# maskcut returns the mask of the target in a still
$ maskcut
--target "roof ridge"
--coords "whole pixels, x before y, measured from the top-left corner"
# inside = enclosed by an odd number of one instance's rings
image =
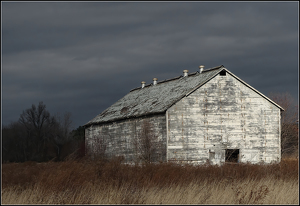
[[[203,70],[202,73],[209,71],[210,71],[222,68],[222,67],[226,68],[222,65],[215,67]]]
[[[184,76],[182,75],[178,76],[173,78],[167,79],[157,82],[157,84],[159,84],[175,80],[179,79]],[[202,73],[218,69],[223,67],[225,66],[221,65],[219,66],[203,70]],[[186,77],[193,76],[201,73],[198,71],[188,74],[188,76]],[[139,87],[137,87],[130,90],[130,92],[143,88],[141,86]],[[153,85],[153,83],[151,83],[149,84],[144,86],[144,88]]]

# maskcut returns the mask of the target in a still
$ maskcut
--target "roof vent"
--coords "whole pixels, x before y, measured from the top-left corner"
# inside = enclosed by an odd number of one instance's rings
[[[156,85],[157,83],[157,78],[153,78],[153,85]]]
[[[146,83],[147,82],[143,81],[140,83],[142,84],[141,88],[144,88]]]
[[[188,70],[183,70],[184,76],[183,74],[184,77],[188,76]]]
[[[204,65],[200,65],[199,68],[200,69],[200,73],[202,73],[204,69]]]

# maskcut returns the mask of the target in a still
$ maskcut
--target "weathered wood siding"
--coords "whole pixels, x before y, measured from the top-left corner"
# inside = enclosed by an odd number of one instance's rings
[[[157,148],[156,157],[155,157],[157,161],[166,161],[166,121],[165,114],[162,114],[149,117],[135,118],[119,121],[97,125],[91,125],[85,129],[86,143],[87,152],[91,154],[96,152],[96,150],[99,150],[99,143],[104,146],[104,150],[105,156],[109,158],[117,156],[122,156],[125,158],[125,162],[137,162],[141,161],[139,157],[141,155],[136,148],[135,143],[135,138],[140,138],[140,133],[144,120],[148,121],[152,126],[154,130],[154,134],[158,137],[158,143],[159,147]]]
[[[235,78],[227,72],[225,77],[219,74],[201,87],[169,108],[166,113],[167,123],[167,157],[168,161],[176,160],[189,161],[196,163],[204,163],[208,160],[214,164],[219,164],[225,161],[225,149],[239,149],[239,161],[255,163],[262,161],[269,163],[272,161],[280,161],[281,157],[280,128],[280,109],[270,102]]]

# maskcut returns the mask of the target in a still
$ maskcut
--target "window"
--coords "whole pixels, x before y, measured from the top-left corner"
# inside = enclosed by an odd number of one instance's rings
[[[226,76],[226,72],[227,71],[223,70],[220,72],[220,76]]]

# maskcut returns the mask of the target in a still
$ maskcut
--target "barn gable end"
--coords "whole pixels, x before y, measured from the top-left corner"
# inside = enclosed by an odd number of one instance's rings
[[[118,101],[84,125],[86,129],[86,144],[89,153],[95,153],[99,148],[97,141],[101,143],[106,157],[123,156],[127,162],[135,162],[141,160],[141,151],[136,148],[136,140],[141,138],[143,127],[146,121],[151,126],[153,134],[156,138],[156,145],[159,145],[153,155],[152,161],[173,161],[197,163],[204,163],[208,161],[213,164],[221,164],[226,161],[247,162],[251,163],[280,161],[281,157],[280,148],[280,113],[283,109],[274,102],[237,77],[222,65],[217,67],[194,73],[159,82],[155,85],[151,84],[134,89]]]
[[[257,163],[261,161],[265,162],[280,161],[281,157],[280,142],[280,109],[268,100],[264,98],[256,91],[246,85],[234,76],[229,73],[225,75],[219,74],[189,95],[179,101],[167,110],[167,137],[168,141],[167,148],[167,157],[169,161],[175,161],[205,163],[208,159],[213,164],[220,164],[226,161],[226,151],[232,150],[238,152],[236,161],[245,162]]]

